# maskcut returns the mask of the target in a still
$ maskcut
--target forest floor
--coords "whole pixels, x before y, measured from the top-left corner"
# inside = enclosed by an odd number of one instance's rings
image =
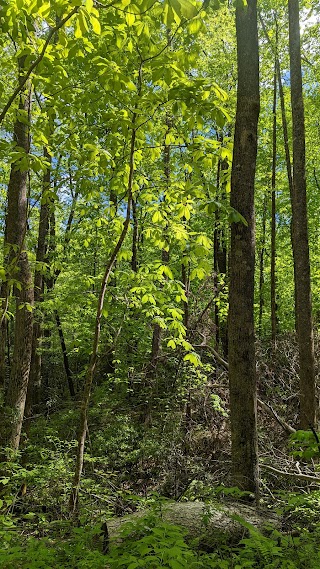
[[[320,533],[320,497],[319,484],[312,480],[303,479],[303,475],[317,477],[319,457],[318,443],[312,432],[288,434],[288,424],[293,430],[297,425],[298,409],[297,356],[293,338],[287,337],[279,341],[274,351],[268,346],[259,345],[257,352],[258,396],[261,403],[258,408],[260,476],[260,516],[270,523],[267,537],[253,521],[253,505],[245,506],[251,498],[232,486],[230,474],[230,438],[228,418],[228,378],[226,369],[217,367],[206,383],[192,387],[183,405],[168,404],[168,400],[157,401],[146,424],[141,422],[141,410],[132,397],[124,397],[121,388],[110,388],[110,383],[103,383],[94,389],[89,420],[88,442],[80,498],[80,511],[76,519],[71,519],[68,510],[68,499],[71,488],[76,440],[77,410],[67,402],[35,419],[25,444],[20,463],[13,459],[6,464],[6,476],[2,475],[3,495],[1,502],[0,533],[4,546],[0,551],[0,567],[4,569],[39,569],[43,567],[102,568],[170,567],[176,569],[187,567],[307,567],[320,567],[319,553],[310,557]],[[212,513],[218,501],[227,511],[228,520],[242,528],[236,540],[231,540],[232,530],[210,547],[204,537],[211,523],[211,534],[217,535],[217,521]],[[112,537],[118,519],[124,517],[132,523],[123,527],[120,546],[117,539],[109,549],[107,526]],[[174,504],[175,515],[163,515],[169,504]],[[190,532],[190,526],[199,526],[201,532]],[[298,560],[293,554],[299,550]]]

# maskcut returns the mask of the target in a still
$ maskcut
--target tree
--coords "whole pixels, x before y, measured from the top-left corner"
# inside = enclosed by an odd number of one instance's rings
[[[306,430],[315,425],[316,415],[314,347],[312,311],[310,267],[308,232],[307,203],[305,159],[305,138],[304,107],[302,85],[300,35],[299,14],[299,0],[289,0],[288,6],[289,10],[289,38],[291,97],[293,137],[292,147],[293,151],[293,182],[291,199],[292,203],[292,239],[294,262],[295,290],[295,305],[296,327],[299,350],[300,404],[300,427]]]
[[[10,286],[14,286],[14,294],[16,298],[16,312],[14,338],[14,345],[8,389],[6,395],[6,402],[12,412],[11,425],[5,441],[15,450],[19,448],[30,370],[32,343],[33,315],[33,289],[32,276],[26,249],[27,213],[28,204],[27,197],[29,134],[30,101],[31,89],[29,82],[25,82],[21,88],[19,105],[20,117],[16,119],[14,130],[14,139],[18,149],[18,159],[12,163],[8,188],[8,199],[5,234],[5,247],[7,274],[4,282],[6,297],[10,296]],[[19,61],[19,83],[23,83],[25,58],[21,57]]]
[[[229,351],[229,371],[232,454],[232,470],[234,483],[242,489],[258,493],[258,465],[257,442],[255,344],[253,306],[254,302],[255,242],[254,189],[257,148],[257,129],[260,103],[259,86],[259,60],[256,0],[249,0],[246,7],[238,4],[236,12],[238,78],[237,105],[234,140],[234,148],[231,181],[231,193],[230,202],[232,207],[243,216],[242,220],[232,224],[231,233],[229,306]]]

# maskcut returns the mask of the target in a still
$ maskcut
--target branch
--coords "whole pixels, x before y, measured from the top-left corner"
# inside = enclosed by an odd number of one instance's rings
[[[201,344],[199,345],[194,345],[195,348],[201,348],[209,350],[220,364],[228,371],[229,369],[229,365],[215,349],[205,344]]]
[[[8,101],[2,111],[0,115],[0,125],[5,117],[12,104],[25,85],[32,72],[42,60],[45,54],[47,48],[52,38],[57,31],[62,28],[65,23],[70,20],[71,17],[78,12],[80,7],[76,7],[53,28],[52,27],[50,31],[39,55],[31,65],[25,75],[20,79],[19,84],[10,97]]]
[[[203,317],[207,311],[213,303],[215,299],[216,298],[212,297],[202,311],[196,321],[194,325],[194,328],[197,328],[198,325],[201,321]]]
[[[282,419],[281,419],[273,408],[267,403],[266,403],[259,399],[257,399],[257,402],[261,409],[265,410],[269,415],[273,416],[276,420],[282,427],[287,433],[292,434],[296,432],[296,430]]]
[[[270,415],[273,416],[280,425],[288,434],[292,434],[297,431],[283,419],[279,417],[275,410],[268,404],[257,398],[258,405]],[[208,349],[213,355],[218,362],[228,371],[229,369],[229,365],[215,349],[205,344],[195,345],[194,348],[201,348]]]
[[[283,476],[287,476],[292,477],[297,479],[306,480],[310,482],[315,482],[320,484],[320,477],[318,477],[301,473],[299,474],[296,473],[283,471],[266,464],[262,463],[263,464],[259,463],[260,468],[268,470],[276,474]]]

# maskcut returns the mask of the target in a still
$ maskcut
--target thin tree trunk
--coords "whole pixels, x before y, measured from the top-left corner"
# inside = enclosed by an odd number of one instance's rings
[[[137,211],[136,202],[133,198],[132,203],[132,211],[133,223],[132,246],[132,254],[131,267],[134,272],[137,272],[138,268],[138,242],[139,228],[138,224]]]
[[[295,281],[296,315],[296,326],[299,349],[300,379],[300,429],[314,428],[316,419],[315,374],[314,345],[312,315],[311,286],[309,253],[307,209],[305,157],[305,135],[304,110],[302,84],[299,12],[299,0],[289,0],[288,4],[289,10],[289,41],[290,63],[291,97],[293,136],[293,181],[292,204],[292,231]]]
[[[0,327],[0,389],[4,389],[6,381],[6,355],[8,336],[7,318],[4,316],[1,322]],[[8,298],[7,287],[3,285],[7,283],[3,282],[0,291],[1,307],[1,311],[4,312],[7,310],[6,305],[8,302]]]
[[[259,58],[256,5],[256,0],[248,0],[246,7],[236,7],[236,18],[238,71],[238,83],[237,104],[231,186],[231,206],[245,218],[246,224],[240,222],[232,224],[231,231],[229,306],[229,371],[232,454],[232,474],[234,484],[243,490],[258,494],[257,412],[254,318],[255,228],[254,203],[254,186],[257,150],[257,127],[260,107],[259,84]]]
[[[40,268],[36,267],[34,278],[34,289],[35,315],[33,329],[32,351],[30,373],[25,414],[27,418],[31,416],[33,404],[39,402],[40,389],[41,385],[41,354],[39,350],[41,346],[43,334],[43,318],[40,305],[43,299],[44,287],[43,269],[40,265]],[[47,254],[49,228],[50,204],[48,193],[50,189],[51,175],[49,166],[44,175],[40,211],[36,259],[37,263],[45,263]],[[51,165],[51,157],[46,148],[44,148],[44,156]]]
[[[277,330],[277,313],[276,290],[276,170],[277,148],[277,62],[278,40],[278,32],[277,21],[275,22],[276,28],[276,46],[274,72],[273,113],[272,159],[272,169],[271,192],[271,277],[270,275],[271,283],[270,289],[271,299],[271,338],[273,346],[275,345]]]
[[[93,379],[97,362],[101,329],[101,320],[106,289],[108,284],[113,267],[128,231],[130,223],[132,200],[132,187],[134,175],[134,157],[136,138],[136,127],[137,115],[134,111],[132,118],[132,130],[130,147],[129,171],[127,193],[127,209],[121,233],[110,257],[107,263],[101,285],[97,308],[91,358],[86,375],[84,390],[81,406],[80,413],[77,456],[72,488],[69,501],[69,508],[71,513],[75,514],[78,507],[80,483],[83,468],[84,458],[85,443],[87,431],[87,417]],[[140,66],[138,77],[138,95],[140,98],[142,83],[142,69]]]
[[[215,331],[215,338],[216,348],[219,349],[220,343],[224,354],[227,358],[228,349],[227,332],[227,322],[220,318],[219,299],[220,294],[219,289],[219,281],[218,277],[222,274],[227,276],[227,254],[226,241],[224,233],[224,229],[220,226],[220,219],[219,210],[217,209],[215,213],[214,246],[214,286],[216,301],[214,305]],[[226,160],[219,160],[217,171],[217,182],[218,198],[222,202],[226,202],[226,193],[225,188],[226,184],[223,175],[228,169],[228,164]]]
[[[61,348],[63,356],[63,360],[65,373],[67,379],[69,390],[71,397],[75,397],[76,393],[75,392],[74,385],[67,352],[64,336],[62,327],[58,311],[54,310],[55,319],[59,336]]]
[[[144,406],[144,424],[151,427],[152,419],[152,404],[151,400],[153,396],[154,386],[153,386],[161,345],[162,332],[159,324],[155,323],[153,327],[152,343],[151,348],[151,354],[146,373],[146,384],[149,384],[149,388],[150,394]],[[170,186],[170,146],[164,143],[163,156],[165,187],[163,202],[165,202],[167,193]],[[168,251],[166,249],[162,249],[161,258],[163,264],[168,264],[170,256]],[[171,122],[168,116],[166,116],[166,120],[167,132],[169,132],[171,126]]]
[[[281,74],[281,69],[279,60],[276,49],[273,45],[270,38],[266,28],[260,12],[259,11],[259,16],[263,31],[266,38],[271,47],[274,51],[275,56],[276,68],[278,83],[280,104],[281,110],[281,114],[283,134],[286,165],[288,181],[290,196],[292,196],[292,189],[293,185],[292,170],[289,142],[288,128],[286,114],[285,101],[282,81]]]
[[[264,260],[266,248],[266,225],[267,203],[267,195],[265,195],[263,204],[262,223],[262,238],[260,254],[259,265],[259,313],[258,328],[259,336],[261,336],[262,330],[262,323],[264,303],[264,284],[265,280],[264,275]]]

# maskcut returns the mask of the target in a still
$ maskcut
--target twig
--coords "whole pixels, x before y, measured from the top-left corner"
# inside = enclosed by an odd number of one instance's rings
[[[44,56],[51,39],[60,28],[62,28],[65,23],[70,20],[71,17],[79,11],[79,7],[75,7],[70,13],[65,16],[55,27],[51,29],[45,41],[41,51],[39,55],[31,65],[25,75],[21,79],[18,85],[8,100],[2,111],[0,115],[0,124],[1,124],[12,104],[18,95],[22,90],[32,72],[38,65],[42,60]]]
[[[194,345],[195,348],[200,348],[209,350],[214,356],[219,363],[227,370],[229,370],[229,365],[222,357],[213,347],[209,346],[206,344],[202,344],[198,345]]]
[[[279,424],[281,425],[284,430],[290,434],[292,434],[296,432],[296,430],[290,425],[280,418],[276,412],[271,406],[270,404],[266,403],[259,399],[257,399],[257,401],[258,405],[270,415],[274,417]]]
[[[279,417],[275,410],[268,404],[264,402],[258,398],[257,401],[258,405],[270,415],[274,417],[277,421],[287,433],[292,434],[297,431],[283,419]],[[215,349],[205,344],[195,345],[194,348],[201,348],[208,349],[214,356],[219,363],[228,371],[229,369],[229,365]]]
[[[288,472],[280,470],[269,465],[267,464],[261,463],[259,464],[260,468],[268,470],[276,474],[283,476],[287,476],[299,479],[306,480],[311,482],[315,482],[320,484],[320,477],[318,477],[301,473],[301,474],[294,473],[292,472]]]

